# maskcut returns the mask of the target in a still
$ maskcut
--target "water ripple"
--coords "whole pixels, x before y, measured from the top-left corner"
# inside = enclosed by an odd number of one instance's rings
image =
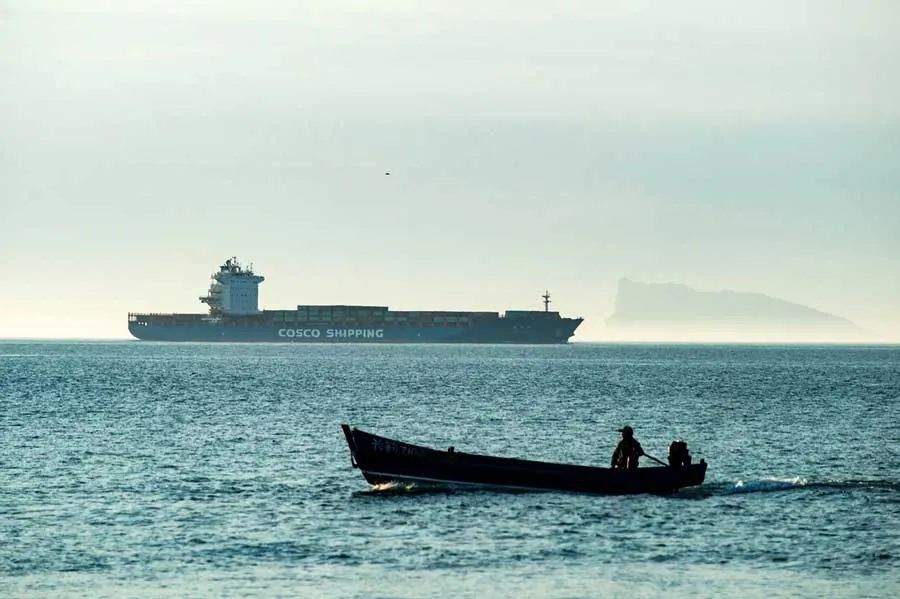
[[[0,595],[5,596],[374,596],[451,596],[515,596],[680,595],[768,595],[793,590],[808,596],[891,596],[900,565],[900,432],[892,416],[900,407],[900,348],[719,346],[412,347],[233,345],[114,343],[0,343]],[[350,465],[340,421],[415,443],[481,453],[605,466],[622,423],[633,424],[647,452],[663,456],[670,439],[687,438],[694,454],[711,464],[706,484],[668,496],[605,497],[553,492],[470,490],[387,484],[373,490]]]

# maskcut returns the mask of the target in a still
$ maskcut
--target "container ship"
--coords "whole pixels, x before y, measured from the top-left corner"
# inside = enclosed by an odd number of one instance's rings
[[[342,305],[298,305],[294,310],[259,310],[258,305],[258,288],[265,278],[254,272],[252,265],[244,268],[236,258],[230,258],[212,276],[208,294],[198,299],[208,305],[208,313],[128,313],[128,331],[138,339],[152,341],[219,342],[351,343],[476,343],[565,344],[584,319],[561,317],[558,312],[550,311],[550,293],[542,295],[544,310],[508,310],[503,313],[484,311],[394,311],[385,306]]]

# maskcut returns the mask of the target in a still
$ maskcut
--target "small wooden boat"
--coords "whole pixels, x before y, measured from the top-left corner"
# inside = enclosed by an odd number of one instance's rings
[[[703,460],[696,464],[676,467],[664,466],[625,470],[505,458],[463,453],[450,448],[446,452],[405,443],[368,433],[342,423],[342,428],[351,453],[351,463],[362,471],[364,478],[372,485],[394,482],[433,485],[466,485],[515,489],[552,490],[605,494],[628,494],[643,493],[670,494],[684,487],[700,485],[704,481],[707,465]]]

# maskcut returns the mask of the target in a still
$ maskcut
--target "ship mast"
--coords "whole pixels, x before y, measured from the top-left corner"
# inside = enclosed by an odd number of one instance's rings
[[[551,302],[550,297],[551,297],[548,290],[545,290],[545,294],[542,295],[545,311],[545,312],[549,312],[549,305]]]

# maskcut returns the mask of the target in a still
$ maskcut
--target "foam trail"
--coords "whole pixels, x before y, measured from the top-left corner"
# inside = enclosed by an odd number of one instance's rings
[[[382,483],[370,486],[373,492],[398,492],[409,491],[413,489],[414,485],[410,483],[401,483],[394,481],[389,481],[391,482]]]
[[[807,486],[808,482],[807,479],[801,477],[785,478],[775,478],[773,477],[755,481],[747,481],[739,480],[730,488],[726,490],[726,493],[744,493],[777,491]]]

